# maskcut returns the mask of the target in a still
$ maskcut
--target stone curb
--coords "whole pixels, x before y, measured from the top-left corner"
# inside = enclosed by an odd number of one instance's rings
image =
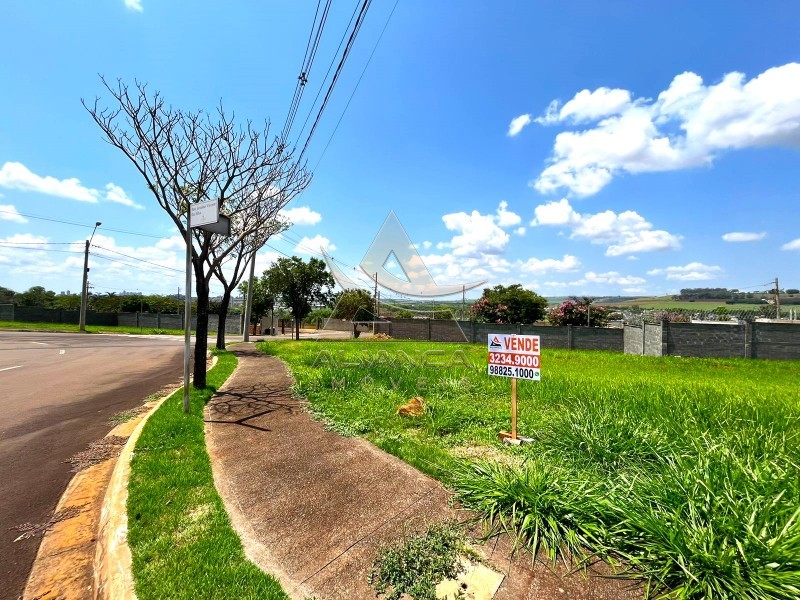
[[[47,530],[37,553],[23,596],[23,600],[46,600],[97,597],[95,583],[97,576],[95,566],[95,555],[100,545],[99,526],[105,516],[108,499],[121,464],[120,458],[124,457],[126,465],[142,427],[148,418],[174,390],[159,400],[144,404],[150,407],[148,411],[113,428],[106,436],[119,436],[128,438],[119,456],[109,459],[78,472],[68,484],[57,505],[55,515],[70,509],[80,511],[76,516],[57,523]]]
[[[142,417],[131,434],[117,461],[103,501],[94,556],[93,583],[93,600],[136,600],[135,587],[132,569],[132,556],[127,541],[128,524],[127,510],[128,485],[130,473],[130,462],[135,450],[136,443],[147,421],[169,397],[181,388],[179,387],[162,398],[146,413]],[[218,358],[214,355],[208,371],[216,365]]]
[[[147,421],[166,399],[183,386],[177,386],[159,399],[145,404],[150,409],[127,422],[119,424],[105,435],[128,438],[119,456],[104,461],[77,473],[68,484],[56,507],[54,515],[70,509],[78,513],[74,516],[56,523],[46,531],[36,557],[23,594],[23,600],[59,600],[66,599],[135,600],[131,555],[127,540],[127,488],[130,471],[130,462],[138,438]],[[216,365],[216,355],[209,369]]]

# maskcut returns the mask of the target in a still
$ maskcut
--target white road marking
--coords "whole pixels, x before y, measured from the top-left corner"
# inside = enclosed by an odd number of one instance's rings
[[[60,355],[64,355],[66,351],[65,349],[61,349],[59,353]]]
[[[50,344],[46,343],[33,341],[30,341],[29,343],[41,345],[45,345],[46,346]]]
[[[19,368],[21,368],[21,365],[17,365],[19,366],[13,366],[4,368],[0,368],[0,371],[5,371],[14,369]]]

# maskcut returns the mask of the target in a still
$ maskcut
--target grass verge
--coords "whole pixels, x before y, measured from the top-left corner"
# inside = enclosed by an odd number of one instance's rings
[[[631,575],[644,578],[651,594],[668,593],[673,598],[800,598],[800,462],[800,361],[647,357],[597,351],[544,350],[541,383],[520,382],[519,430],[534,439],[530,445],[510,449],[497,441],[497,431],[509,428],[509,380],[486,375],[486,347],[408,342],[269,342],[259,348],[287,360],[297,381],[297,393],[309,399],[315,415],[341,434],[362,436],[453,487],[464,504],[484,515],[491,530],[506,530],[535,553],[542,549],[552,560],[592,553],[633,568]],[[416,418],[399,417],[396,408],[418,394],[428,402],[424,416]],[[464,352],[472,367],[449,359],[457,351]]]
[[[246,560],[240,540],[233,529],[214,485],[209,456],[205,445],[203,408],[215,391],[232,373],[237,363],[235,355],[219,351],[217,365],[208,372],[208,387],[191,391],[191,413],[183,413],[181,389],[169,397],[147,422],[138,441],[132,461],[127,508],[129,525],[128,540],[132,552],[136,594],[139,599],[251,598],[280,599],[288,598],[277,581]]]
[[[86,325],[86,332],[91,333],[119,333],[157,335],[184,335],[184,329],[158,329],[150,327],[106,326]],[[51,331],[70,332],[79,332],[79,325],[66,323],[32,322],[0,321],[0,329],[21,330]]]

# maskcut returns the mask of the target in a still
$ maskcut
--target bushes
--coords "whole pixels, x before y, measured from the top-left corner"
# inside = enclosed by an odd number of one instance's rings
[[[608,323],[610,312],[606,307],[592,305],[590,299],[585,299],[580,301],[575,299],[569,299],[554,307],[549,310],[547,317],[550,324],[559,326],[566,325],[602,327]]]

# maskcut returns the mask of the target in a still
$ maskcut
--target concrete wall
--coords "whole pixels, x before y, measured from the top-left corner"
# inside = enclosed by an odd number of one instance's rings
[[[651,324],[643,323],[644,345],[644,354],[650,356],[662,356],[668,353],[666,348],[663,328],[663,324]]]
[[[757,323],[751,323],[752,358],[773,359],[800,359],[800,323]]]
[[[729,324],[663,323],[664,333],[663,338],[666,344],[666,350],[665,354],[690,357],[745,357],[745,325]]]

